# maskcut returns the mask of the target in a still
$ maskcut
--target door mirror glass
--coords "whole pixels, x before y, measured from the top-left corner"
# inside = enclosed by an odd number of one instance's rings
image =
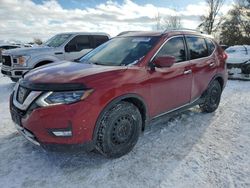
[[[165,68],[173,66],[174,63],[176,63],[176,58],[172,56],[160,56],[156,58],[153,62],[154,65],[159,68]]]

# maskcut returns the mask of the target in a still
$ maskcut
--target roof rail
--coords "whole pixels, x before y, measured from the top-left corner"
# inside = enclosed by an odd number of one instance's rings
[[[185,31],[196,32],[204,34],[206,34],[202,31],[196,30],[195,29],[183,28],[180,28],[176,29],[168,29],[164,30],[163,34],[165,34],[170,31]]]
[[[136,32],[140,32],[138,31],[124,31],[120,33],[116,36],[121,36],[126,34]]]

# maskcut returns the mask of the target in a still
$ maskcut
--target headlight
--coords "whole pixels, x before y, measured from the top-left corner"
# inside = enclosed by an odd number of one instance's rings
[[[30,57],[31,56],[15,56],[17,57],[13,57],[13,59],[14,65],[21,66],[19,65],[26,66],[27,66],[27,62]]]
[[[58,92],[48,92],[44,94],[40,97],[38,99],[36,102],[39,106],[45,107],[46,106],[50,106],[62,104],[71,104],[84,99],[88,97],[93,91],[93,89],[89,89],[91,90],[72,91]]]

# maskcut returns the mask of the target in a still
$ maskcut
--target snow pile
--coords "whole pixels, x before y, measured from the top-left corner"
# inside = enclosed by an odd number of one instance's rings
[[[0,128],[0,187],[103,187],[222,187],[250,187],[250,118],[249,114],[250,110],[250,82],[229,81],[222,97],[221,105],[215,113],[209,114],[202,113],[196,107],[171,119],[169,122],[167,118],[159,119],[151,123],[152,126],[148,128],[140,138],[138,143],[131,153],[121,158],[113,160],[108,160],[97,154],[80,152],[76,153],[54,153],[46,152],[32,145],[16,132],[8,111],[8,103],[7,99],[14,85],[6,78],[0,77],[0,117],[1,121]]]

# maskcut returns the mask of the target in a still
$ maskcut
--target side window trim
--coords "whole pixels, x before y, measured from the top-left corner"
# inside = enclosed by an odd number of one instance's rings
[[[207,41],[209,40],[214,46],[214,50],[213,51],[208,57],[212,56],[216,50],[217,46],[212,39],[206,38],[205,37],[205,41],[207,45],[207,49],[208,47]],[[209,49],[208,48],[208,50],[209,50]]]
[[[188,58],[187,54],[188,55],[187,49],[188,51],[187,45],[185,39],[185,35],[181,34],[179,35],[173,36],[169,38],[165,39],[167,40],[165,41],[164,42],[152,57],[149,62],[149,64],[154,60],[157,55],[167,42],[174,38],[182,38],[184,43],[184,47],[186,52],[186,60],[178,63],[178,64],[183,63],[189,61]]]
[[[191,58],[190,57],[189,49],[186,38],[186,35],[183,35],[184,42],[185,46],[186,54],[186,61],[190,61]]]

